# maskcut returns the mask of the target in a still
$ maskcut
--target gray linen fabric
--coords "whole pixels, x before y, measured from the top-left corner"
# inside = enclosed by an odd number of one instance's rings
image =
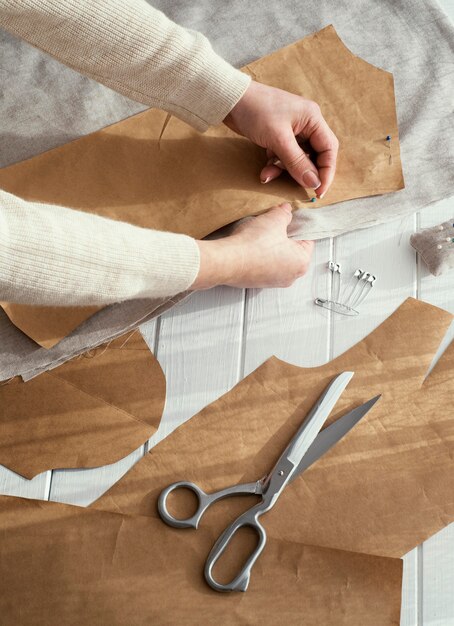
[[[231,0],[216,1],[210,0],[156,0],[150,3],[182,25],[202,32],[209,37],[215,50],[238,67],[303,37],[332,23],[347,46],[363,59],[394,73],[403,167],[407,189],[394,194],[350,201],[316,210],[301,209],[296,212],[289,230],[291,237],[320,239],[405,216],[452,194],[454,183],[453,57],[454,47],[454,28],[435,0],[358,0],[354,2],[327,0],[281,0],[274,2]],[[0,76],[2,88],[0,103],[1,141],[0,166],[5,166],[66,142],[142,110],[144,106],[133,102],[59,64],[48,56],[9,35],[0,33]],[[5,315],[0,315],[0,380],[20,373],[29,378],[81,352],[105,341],[170,308],[173,301],[141,301],[113,305],[100,312],[50,351],[39,348],[11,325]],[[176,300],[187,297],[187,293],[172,298]]]
[[[193,292],[183,292],[170,299],[147,299],[135,300],[111,305],[103,309],[87,320],[74,331],[50,350],[42,349],[11,323],[4,312],[0,310],[0,380],[7,380],[11,377],[20,374],[25,382],[43,372],[54,368],[71,358],[94,347],[117,337],[158,316],[170,308],[177,305],[188,297]]]

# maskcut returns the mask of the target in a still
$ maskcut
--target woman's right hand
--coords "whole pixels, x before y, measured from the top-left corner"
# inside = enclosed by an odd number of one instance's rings
[[[292,218],[292,211],[289,203],[284,203],[248,220],[237,226],[231,235],[217,240],[197,240],[200,251],[200,268],[198,276],[189,289],[194,290],[204,290],[221,284],[237,287],[261,288],[266,287],[287,287],[307,272],[315,243],[311,241],[289,239],[287,232],[287,228]]]

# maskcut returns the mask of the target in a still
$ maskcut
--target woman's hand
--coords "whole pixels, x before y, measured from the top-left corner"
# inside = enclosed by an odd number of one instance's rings
[[[334,178],[339,143],[336,137],[322,116],[319,106],[314,102],[288,92],[253,81],[250,85],[243,96],[223,121],[229,128],[267,150],[268,163],[262,170],[260,177],[262,182],[266,183],[280,175],[284,167],[298,183],[306,188],[316,189],[316,195],[321,198],[326,193]],[[315,164],[299,144],[297,138],[308,143],[316,155]],[[281,163],[273,164],[277,159]]]
[[[287,228],[292,218],[291,206],[286,203],[248,220],[237,226],[231,235],[222,239],[197,241],[200,251],[200,268],[198,276],[189,289],[193,290],[206,289],[222,284],[237,287],[288,287],[299,277],[305,274],[309,265],[314,245],[312,241],[300,241],[288,239]]]

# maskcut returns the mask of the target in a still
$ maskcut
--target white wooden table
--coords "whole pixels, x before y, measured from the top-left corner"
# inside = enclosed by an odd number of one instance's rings
[[[356,343],[387,317],[408,296],[417,297],[454,312],[454,271],[434,279],[418,260],[409,243],[409,236],[417,228],[436,224],[454,216],[454,199],[437,204],[413,217],[317,243],[314,261],[310,273],[288,289],[240,290],[223,287],[196,294],[158,319],[142,326],[142,331],[150,347],[157,356],[165,372],[168,386],[167,399],[160,430],[148,443],[113,465],[87,470],[59,470],[44,473],[28,481],[0,466],[0,493],[85,505],[91,503],[113,484],[153,445],[202,408],[225,392],[273,354],[295,365],[314,366],[330,360]],[[402,625],[407,626],[451,626],[454,622],[454,523],[406,556],[402,614]],[[378,280],[357,318],[334,318],[313,304],[314,296],[325,293],[327,272],[326,266],[329,259],[336,259],[346,272],[359,267],[377,274]],[[444,345],[454,337],[454,325]]]
[[[413,296],[454,312],[454,271],[437,278],[432,277],[409,245],[409,235],[417,229],[439,223],[454,216],[454,198],[437,204],[407,219],[318,242],[310,273],[288,289],[242,290],[223,287],[196,294],[158,319],[144,325],[141,329],[148,344],[159,360],[166,374],[168,389],[165,409],[159,431],[149,442],[115,464],[88,470],[60,470],[45,472],[29,482],[0,465],[0,493],[84,505],[91,503],[117,481],[147,450],[206,405],[230,389],[245,376],[273,354],[295,365],[313,366],[325,363],[355,344],[393,312],[406,297]],[[405,556],[402,614],[402,626],[454,626],[454,523]],[[327,281],[327,262],[332,259],[340,262],[345,273],[361,268],[377,275],[378,280],[357,318],[333,317],[313,304],[314,297],[325,294]],[[454,19],[454,0],[444,0],[445,8]],[[445,347],[454,336],[454,326],[445,342]]]

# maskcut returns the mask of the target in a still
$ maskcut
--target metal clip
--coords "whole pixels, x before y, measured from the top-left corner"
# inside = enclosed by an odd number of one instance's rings
[[[341,289],[341,265],[331,260],[328,264],[328,268],[332,275],[331,286],[332,298],[315,298],[316,305],[340,314],[350,316],[356,316],[360,313],[355,309],[363,303],[373,286],[376,280],[376,276],[359,269],[355,271],[343,291],[342,296],[342,302],[340,297]]]
[[[340,294],[341,274],[341,265],[332,261],[329,261],[328,265],[328,269],[332,272],[332,280],[333,300],[337,302],[339,299]]]
[[[315,303],[316,305],[334,312],[349,316],[358,316],[359,312],[341,303],[330,300],[320,298],[316,298]]]

